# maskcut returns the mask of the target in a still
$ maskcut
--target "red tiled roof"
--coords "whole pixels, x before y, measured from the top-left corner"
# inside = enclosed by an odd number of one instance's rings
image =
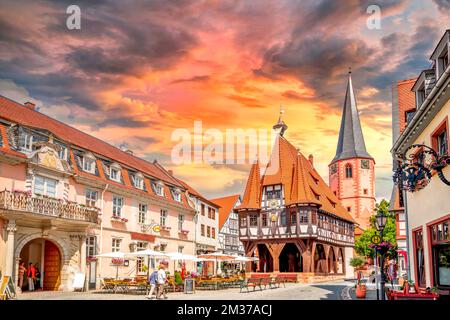
[[[73,145],[110,159],[123,165],[134,169],[150,176],[181,188],[183,187],[176,178],[171,176],[162,166],[157,163],[152,163],[125,152],[99,139],[87,134],[61,122],[6,98],[0,95],[0,117],[12,122],[31,127],[48,131],[60,139]],[[70,156],[74,171],[77,175],[91,179],[100,180],[104,182],[158,199],[163,198],[154,193],[148,178],[143,178],[147,191],[137,189],[132,185],[129,177],[128,170],[122,169],[122,175],[124,179],[124,184],[119,183],[106,179],[100,159],[96,160],[99,176],[78,170],[73,150],[70,150]],[[188,205],[186,195],[182,193],[182,201],[181,203],[173,199],[167,185],[165,185],[165,195],[164,200],[174,205],[194,210]],[[25,154],[9,149],[7,140],[3,141],[3,145],[0,150],[23,158],[27,158]],[[6,136],[6,130],[2,124],[0,129],[4,140]]]
[[[284,186],[285,194],[285,202],[286,206],[298,204],[313,204],[318,205],[320,209],[337,216],[348,221],[354,222],[354,220],[340,202],[309,161],[291,144],[282,136],[278,136],[268,165],[262,178],[259,180],[259,172],[253,164],[247,183],[242,204],[236,209],[260,209],[262,186],[281,184]],[[269,166],[277,166],[275,170]]]
[[[210,200],[220,206],[219,211],[219,230],[221,230],[223,225],[226,221],[227,220],[229,215],[232,211],[240,196],[239,194],[237,195],[233,195],[225,197],[212,199]]]
[[[168,183],[180,186],[176,179],[167,175],[158,168],[154,164],[123,151],[101,140],[39,112],[31,109],[25,106],[0,95],[0,117],[12,122],[39,129],[47,130],[60,139],[73,145],[113,160]]]
[[[261,184],[260,169],[258,162],[252,165],[249,177],[246,186],[243,198],[241,203],[236,209],[240,210],[241,209],[260,209]]]

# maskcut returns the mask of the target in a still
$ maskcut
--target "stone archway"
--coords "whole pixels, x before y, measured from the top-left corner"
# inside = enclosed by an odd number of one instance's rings
[[[303,270],[302,256],[301,252],[296,244],[292,243],[286,243],[279,256],[279,272],[302,272]]]
[[[314,271],[317,273],[328,273],[327,262],[325,250],[325,248],[323,244],[319,243],[315,245],[314,260]]]
[[[18,286],[19,278],[18,274],[19,268],[20,256],[22,252],[26,245],[36,240],[40,239],[47,240],[53,244],[53,245],[59,252],[60,263],[59,268],[59,274],[62,275],[69,264],[70,260],[70,248],[68,244],[62,239],[56,237],[52,235],[44,235],[43,236],[41,232],[25,235],[19,238],[15,247],[14,253],[15,269],[14,278],[16,286]],[[63,284],[60,278],[59,285]]]
[[[338,273],[343,274],[345,274],[345,261],[344,257],[343,248],[337,248],[338,253],[337,256],[338,269]]]
[[[337,272],[337,260],[334,248],[333,246],[330,246],[329,249],[327,265],[328,265],[328,272],[336,274]]]

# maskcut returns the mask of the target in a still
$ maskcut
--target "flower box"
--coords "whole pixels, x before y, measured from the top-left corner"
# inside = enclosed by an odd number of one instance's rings
[[[186,230],[182,229],[178,231],[180,232],[178,233],[181,233],[185,235],[187,235],[189,232],[189,230]]]
[[[113,215],[111,218],[112,221],[121,222],[128,222],[128,219],[123,217],[115,216]]]
[[[171,227],[167,226],[161,226],[161,230],[163,231],[167,231],[171,230]]]
[[[123,265],[124,263],[124,259],[118,258],[112,258],[111,261],[112,264],[115,265]]]
[[[86,258],[86,262],[88,263],[92,262],[96,262],[98,259],[98,258],[94,256],[90,256]]]

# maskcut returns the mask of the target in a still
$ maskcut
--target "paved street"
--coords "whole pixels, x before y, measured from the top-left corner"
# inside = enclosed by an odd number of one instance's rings
[[[169,299],[174,300],[233,300],[237,299],[248,300],[335,300],[350,299],[352,282],[346,281],[336,281],[327,283],[313,284],[287,284],[285,288],[269,289],[261,291],[258,290],[253,292],[251,288],[249,293],[246,292],[240,293],[238,288],[214,291],[202,290],[197,290],[195,294],[173,293],[168,294]],[[18,296],[18,300],[147,300],[143,295],[129,294],[117,294],[94,292],[34,292],[32,293],[24,293]]]

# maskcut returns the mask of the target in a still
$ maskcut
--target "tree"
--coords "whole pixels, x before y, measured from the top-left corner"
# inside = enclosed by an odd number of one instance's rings
[[[383,241],[389,242],[394,246],[394,250],[392,250],[391,255],[394,255],[397,247],[396,234],[396,223],[395,214],[389,213],[389,202],[384,199],[380,201],[382,202],[376,204],[375,213],[370,218],[371,227],[365,230],[361,235],[355,242],[355,251],[360,255],[374,257],[375,252],[374,249],[369,248],[371,241],[372,236],[380,234],[376,229],[375,224],[375,217],[379,212],[383,213],[388,217],[387,220],[386,225],[383,231]]]

